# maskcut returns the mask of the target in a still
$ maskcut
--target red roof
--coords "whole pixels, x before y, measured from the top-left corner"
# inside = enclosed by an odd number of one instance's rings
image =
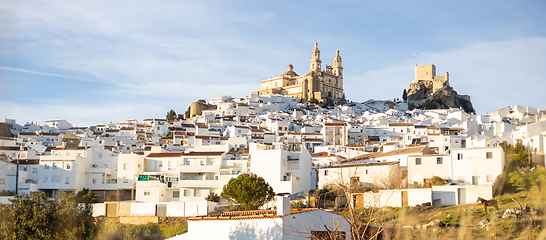
[[[323,125],[328,126],[346,126],[346,123],[326,123]]]
[[[277,215],[277,210],[253,210],[251,211],[241,211],[225,212],[218,214],[212,214],[208,216],[200,216],[187,219],[189,221],[215,220],[231,220],[252,219],[275,218],[284,217],[281,215]],[[290,209],[290,214],[295,214],[313,211],[318,209],[316,208],[303,208],[301,209]]]
[[[204,151],[202,152],[191,152],[187,153],[181,152],[161,153],[152,153],[147,156],[149,158],[167,157],[171,157],[190,156],[218,156],[223,154],[225,152],[221,151]]]
[[[218,156],[224,154],[224,152],[222,151],[204,151],[202,152],[194,152],[184,153],[181,155],[188,156]]]
[[[19,132],[19,135],[36,135],[36,133],[34,132]]]

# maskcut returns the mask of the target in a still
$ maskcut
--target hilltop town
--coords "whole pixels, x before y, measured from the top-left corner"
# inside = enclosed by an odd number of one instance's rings
[[[506,154],[501,145],[522,145],[530,152],[529,163],[544,167],[546,142],[546,110],[511,105],[487,114],[476,114],[468,96],[453,95],[457,106],[441,105],[442,109],[425,109],[418,106],[430,104],[443,91],[450,91],[449,74],[437,75],[435,65],[416,66],[416,74],[406,100],[353,102],[344,98],[342,58],[337,50],[332,66],[326,65],[323,70],[318,46],[315,42],[310,63],[310,73],[298,76],[290,63],[286,72],[279,77],[263,80],[259,90],[245,97],[222,96],[192,103],[186,114],[167,113],[166,117],[124,121],[85,127],[75,127],[67,119],[21,124],[13,119],[6,119],[0,126],[0,191],[13,191],[19,195],[45,193],[51,198],[65,192],[89,189],[100,201],[93,206],[93,217],[188,217],[189,231],[186,237],[219,237],[244,220],[255,221],[257,229],[272,225],[266,219],[280,219],[285,225],[296,224],[286,216],[294,217],[314,232],[325,232],[324,224],[312,225],[316,217],[342,219],[338,214],[320,209],[329,207],[319,202],[317,192],[338,185],[354,187],[348,196],[337,198],[332,205],[338,207],[348,204],[355,208],[382,207],[429,206],[441,207],[472,203],[478,198],[491,199],[502,190],[499,182],[506,177]],[[207,196],[220,195],[224,186],[232,179],[250,172],[263,178],[278,195],[277,199],[255,212],[227,212],[222,216],[219,211],[230,204],[225,200],[208,201]],[[301,201],[313,208],[289,210],[291,202]],[[338,231],[351,232],[350,227],[342,226]],[[211,225],[219,228],[214,232],[207,231]]]

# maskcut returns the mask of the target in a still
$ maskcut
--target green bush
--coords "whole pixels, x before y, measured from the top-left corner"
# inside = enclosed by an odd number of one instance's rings
[[[211,193],[204,199],[211,202],[217,202],[217,204],[220,200],[220,196],[215,193]]]

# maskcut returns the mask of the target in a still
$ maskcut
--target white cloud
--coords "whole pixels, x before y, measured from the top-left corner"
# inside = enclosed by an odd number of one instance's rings
[[[407,88],[414,78],[414,65],[435,64],[438,75],[450,72],[450,84],[459,94],[470,95],[475,109],[480,113],[489,112],[508,105],[518,105],[542,108],[546,102],[546,95],[542,93],[546,86],[542,74],[546,60],[546,38],[520,38],[507,41],[476,42],[462,48],[439,52],[425,52],[417,54],[415,58],[408,59],[397,65],[387,68],[367,72],[361,75],[347,76],[345,82],[347,97],[362,101],[372,98],[388,99],[401,98],[402,89]]]

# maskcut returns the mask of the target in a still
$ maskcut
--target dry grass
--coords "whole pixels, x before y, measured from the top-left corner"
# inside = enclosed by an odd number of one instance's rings
[[[375,210],[374,215],[367,218],[369,220],[373,219],[372,223],[400,228],[398,239],[523,239],[546,239],[546,218],[545,214],[546,204],[546,188],[541,191],[534,185],[528,192],[524,191],[514,194],[507,194],[493,198],[499,202],[499,211],[489,207],[487,214],[479,203],[437,208],[423,207],[385,208]],[[517,200],[523,207],[529,207],[530,211],[517,218],[502,218],[504,211],[510,208],[520,209],[519,205],[512,200],[512,198]],[[436,220],[442,221],[442,226],[437,226],[426,229],[422,226]]]

